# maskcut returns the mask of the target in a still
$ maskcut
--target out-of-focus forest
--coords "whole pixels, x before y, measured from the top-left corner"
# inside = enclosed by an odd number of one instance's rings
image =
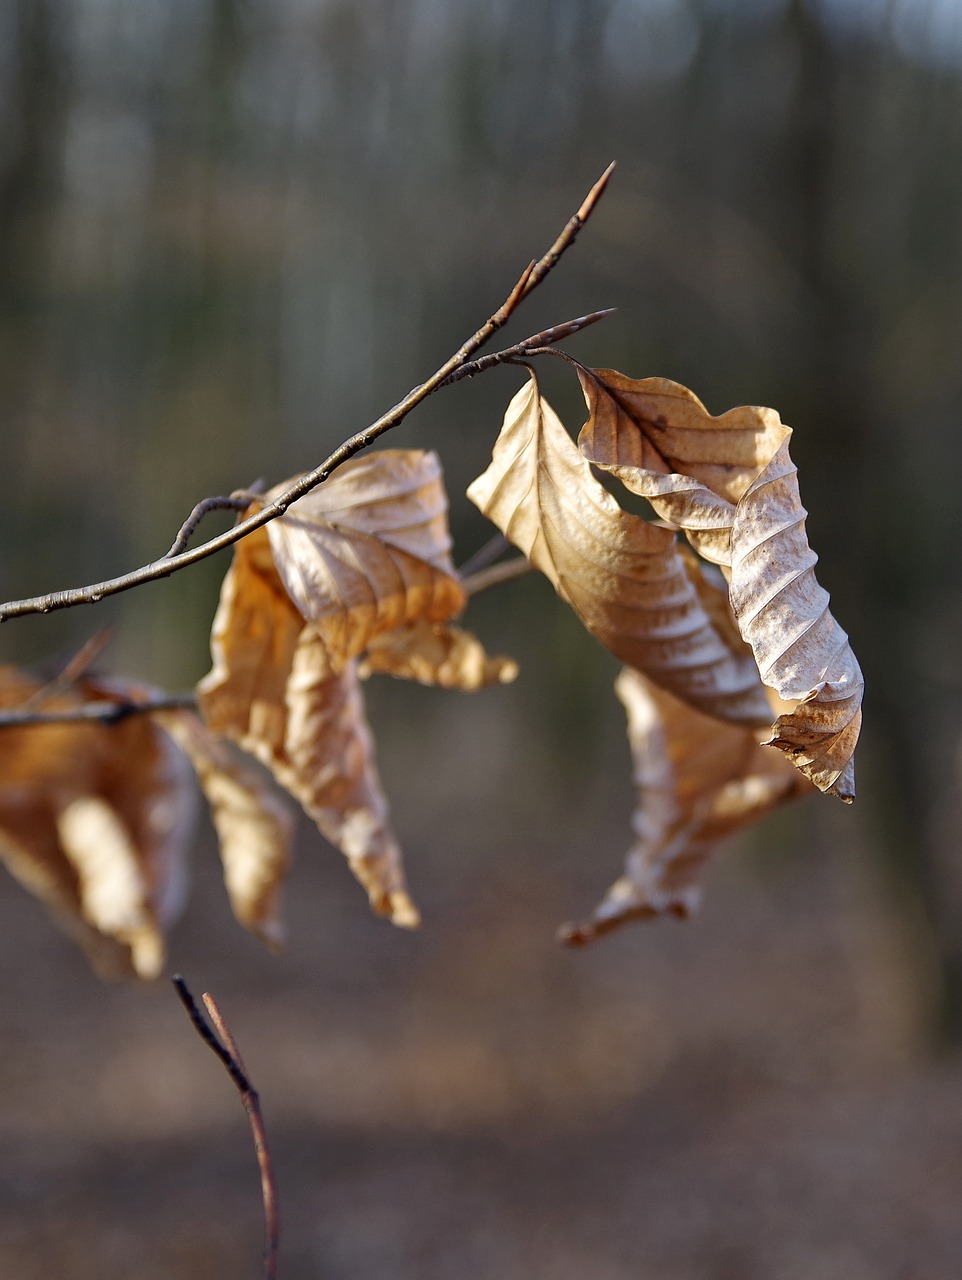
[[[512,340],[596,307],[619,312],[568,344],[583,361],[688,384],[714,413],[743,402],[774,405],[789,424],[820,573],[869,684],[855,807],[815,797],[767,822],[716,866],[698,918],[632,927],[580,954],[556,947],[553,928],[590,908],[621,867],[633,797],[621,715],[610,688],[617,668],[534,575],[479,598],[467,617],[491,648],[522,660],[518,684],[469,698],[372,680],[367,694],[384,778],[426,926],[410,937],[373,918],[339,857],[304,826],[288,897],[289,949],[273,959],[229,919],[210,832],[199,834],[192,903],[171,941],[171,966],[219,996],[261,1091],[281,1184],[284,1276],[695,1280],[955,1280],[962,1265],[962,1067],[962,932],[959,501],[962,464],[962,3],[957,0],[7,0],[0,8],[0,593],[4,600],[98,580],[158,557],[198,498],[307,469],[430,372],[496,307],[526,261],[542,252],[610,159],[619,167],[589,229],[505,334]],[[166,987],[103,986],[9,877],[0,895],[5,977],[0,993],[0,1272],[22,1280],[256,1275],[261,1231],[256,1172],[240,1105]],[[26,662],[68,654],[108,622],[117,633],[104,665],[176,690],[202,676],[223,556],[94,608],[8,622],[0,632],[0,660]],[[484,465],[519,371],[503,368],[442,392],[404,423],[388,443],[438,448],[446,468],[459,562],[491,532],[460,494]],[[573,431],[584,418],[575,381],[548,368],[544,384]]]

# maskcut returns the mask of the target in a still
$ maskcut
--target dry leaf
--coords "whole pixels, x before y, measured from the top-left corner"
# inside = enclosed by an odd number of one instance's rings
[[[213,824],[217,833],[227,892],[236,918],[271,947],[278,947],[283,940],[279,901],[282,884],[289,867],[293,819],[287,807],[253,770],[235,761],[224,743],[212,734],[192,712],[157,712],[155,718],[189,758],[210,807]]]
[[[577,369],[590,414],[577,442],[587,460],[617,476],[632,491],[646,498],[662,518],[685,531],[695,549],[709,561],[728,566],[734,508],[759,473],[759,459],[772,456],[787,431],[774,410],[742,406],[714,419],[689,389],[660,377],[635,380],[610,369],[586,369]]]
[[[412,680],[427,685],[464,691],[475,691],[488,686],[514,681],[518,673],[517,663],[506,657],[489,657],[478,639],[472,634],[457,627],[420,621],[373,639],[359,668],[359,675],[365,679],[376,673]]]
[[[447,504],[440,464],[435,453],[412,450],[384,450],[346,462],[329,480],[293,505],[285,515],[266,526],[275,565],[293,602],[322,639],[331,672],[340,671],[349,660],[360,655],[373,639],[415,620],[443,623],[463,611],[466,601],[450,555],[451,541],[447,524]],[[289,486],[289,480],[268,494],[267,498]]]
[[[331,673],[328,647],[295,607],[275,570],[266,533],[260,530],[238,543],[224,584],[212,634],[213,669],[198,687],[199,705],[209,728],[233,739],[262,762],[314,820],[322,834],[346,855],[353,871],[368,892],[373,908],[401,925],[415,926],[418,914],[406,894],[400,852],[389,828],[387,806],[380,786],[353,660],[338,674]]]
[[[731,648],[706,613],[672,532],[621,510],[613,497],[600,485],[552,409],[541,396],[534,375],[510,403],[488,469],[469,486],[468,496],[552,583],[560,596],[569,602],[586,627],[616,656],[705,712],[736,723],[769,724],[768,706],[752,657],[742,644]]]
[[[209,727],[232,738],[267,765],[335,846],[341,849],[377,912],[406,927],[417,925],[419,917],[405,887],[400,849],[391,831],[358,681],[356,658],[369,648],[371,668],[395,664],[399,673],[457,683],[477,675],[478,655],[468,637],[453,646],[432,669],[433,655],[420,637],[420,626],[439,627],[463,609],[465,597],[451,560],[445,496],[437,456],[413,450],[388,450],[346,463],[329,481],[293,505],[284,516],[240,542],[224,584],[212,634],[213,669],[198,688],[201,708]]]
[[[862,675],[846,636],[828,610],[829,597],[813,576],[816,557],[809,547],[795,470],[788,453],[791,431],[772,409],[743,406],[715,418],[688,389],[663,379],[632,380],[613,370],[578,370],[590,414],[578,442],[585,459],[615,474],[629,489],[648,499],[658,514],[683,530],[697,551],[724,568],[730,582],[730,602],[741,636],[750,644],[763,682],[794,708],[776,720],[769,741],[780,749],[821,789],[849,802],[854,796],[854,750],[861,724]]]
[[[325,645],[313,630],[305,626],[296,649],[287,688],[288,721],[283,753],[272,764],[278,780],[294,795],[325,836],[343,852],[355,876],[366,889],[374,912],[389,916],[396,925],[410,928],[419,925],[419,913],[406,892],[401,851],[390,828],[388,808],[376,769],[373,738],[366,723],[363,700],[354,661],[335,677],[326,675]]]
[[[132,970],[142,977],[156,977],[164,961],[164,930],[180,911],[186,886],[186,855],[192,830],[196,795],[188,762],[165,734],[146,716],[132,716],[118,724],[66,723],[0,730],[0,855],[13,875],[46,904],[62,927],[84,946],[100,973],[113,976]],[[143,687],[86,678],[42,702],[43,711],[67,710],[90,702],[140,697]],[[45,688],[42,681],[13,668],[0,668],[0,707],[20,706]]]
[[[626,710],[638,801],[633,823],[636,839],[626,858],[626,874],[614,883],[588,923],[566,926],[560,937],[572,945],[585,944],[629,920],[669,914],[686,916],[698,905],[703,868],[725,839],[750,825],[787,800],[810,790],[810,785],[785,757],[762,745],[754,731],[708,718],[666,693],[636,671],[625,668],[615,685]]]

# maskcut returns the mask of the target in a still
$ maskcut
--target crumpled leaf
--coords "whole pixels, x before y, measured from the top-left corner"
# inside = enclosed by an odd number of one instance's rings
[[[266,526],[275,566],[292,600],[322,640],[331,672],[338,672],[374,639],[416,620],[443,623],[463,611],[466,600],[451,557],[451,541],[447,523],[447,501],[437,454],[416,450],[383,450],[347,462],[326,482],[291,506],[285,515]],[[288,486],[289,480],[268,493],[268,500]]]
[[[353,660],[337,674],[332,674],[328,648],[292,603],[274,566],[266,531],[258,531],[236,544],[232,566],[226,575],[212,633],[213,669],[197,688],[199,706],[209,728],[232,739],[263,763],[314,820],[322,834],[347,856],[351,868],[368,892],[374,910],[405,926],[417,924],[417,913],[406,893],[400,851],[389,828],[387,805],[379,781]]]
[[[646,498],[661,517],[683,530],[696,550],[722,567],[728,577],[732,610],[742,638],[751,646],[763,682],[794,708],[776,719],[768,742],[783,751],[818,788],[849,802],[854,798],[854,751],[860,728],[863,678],[847,637],[829,612],[829,597],[814,578],[815,555],[808,544],[795,467],[789,457],[790,430],[772,409],[743,406],[713,418],[690,390],[662,378],[634,380],[612,370],[578,370],[590,415],[578,440],[586,460],[616,475],[630,490]]]
[[[293,817],[281,798],[252,770],[234,759],[224,743],[209,731],[195,714],[184,711],[157,712],[154,717],[187,755],[208,803],[218,838],[226,888],[236,918],[271,947],[277,948],[284,940],[280,912],[280,891],[290,864]]]
[[[131,971],[147,979],[158,975],[164,962],[164,931],[181,910],[186,886],[186,861],[197,798],[188,762],[163,731],[147,717],[137,715],[110,726],[93,722],[6,728],[0,731],[0,855],[14,877],[45,903],[61,927],[83,945],[98,971],[110,977]],[[91,702],[137,696],[143,687],[86,677],[42,702],[43,711],[60,711]],[[20,706],[45,688],[42,680],[10,667],[0,669],[0,707]]]
[[[478,639],[471,633],[455,626],[419,621],[373,639],[357,671],[363,680],[376,673],[412,680],[426,685],[471,692],[489,686],[513,681],[518,673],[517,662],[504,656],[489,657]]]
[[[451,561],[444,488],[436,455],[413,450],[387,450],[350,461],[316,491],[294,504],[286,514],[237,544],[212,630],[213,669],[197,688],[201,710],[210,728],[231,738],[264,763],[310,815],[326,838],[343,852],[376,911],[402,926],[415,927],[420,917],[406,890],[400,849],[389,826],[388,807],[378,777],[358,679],[357,659],[367,649],[369,670],[387,666],[437,682],[466,680],[471,660],[478,668],[478,656],[464,640],[457,655],[444,654],[434,667],[419,636],[421,627],[441,627],[464,608],[465,596]]]
[[[635,670],[624,668],[616,683],[616,691],[626,709],[638,800],[633,822],[635,841],[627,856],[625,873],[612,887],[587,923],[565,926],[560,936],[572,946],[589,942],[629,920],[665,915],[688,916],[699,904],[703,870],[725,839],[755,822],[782,803],[811,789],[811,785],[783,756],[766,748],[752,730],[708,718],[664,691]]]
[[[768,705],[751,655],[741,642],[735,648],[717,630],[700,601],[698,589],[680,552],[674,534],[621,510],[613,497],[599,484],[553,410],[541,396],[535,375],[511,401],[488,468],[468,489],[468,496],[552,583],[560,596],[569,602],[585,626],[615,655],[704,712],[736,723],[770,723]]]

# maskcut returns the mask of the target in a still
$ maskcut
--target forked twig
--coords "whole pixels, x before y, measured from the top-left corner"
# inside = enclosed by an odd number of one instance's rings
[[[221,1062],[241,1096],[251,1127],[260,1174],[265,1223],[264,1280],[276,1280],[279,1243],[279,1215],[275,1180],[258,1094],[249,1077],[233,1036],[214,999],[209,993],[203,993],[202,1000],[214,1025],[213,1029],[208,1025],[183,977],[174,974],[172,983],[197,1033]]]
[[[463,364],[447,377],[441,385],[446,386],[478,374],[497,365],[519,361],[532,354],[542,354],[552,344],[563,340],[614,313],[617,308],[606,308],[558,325],[527,338],[511,347]]]
[[[436,391],[454,373],[469,362],[482,345],[508,321],[522,300],[543,281],[578,235],[604,191],[614,166],[609,166],[543,257],[527,266],[501,306],[431,377],[411,390],[400,402],[370,425],[341,444],[323,463],[297,480],[272,501],[225,532],[192,549],[181,550],[124,575],[98,583],[0,605],[0,621],[29,614],[43,613],[96,601],[171,574],[225,548],[284,513],[291,504],[328,478],[339,465],[366,447],[385,432],[399,424],[410,411]]]

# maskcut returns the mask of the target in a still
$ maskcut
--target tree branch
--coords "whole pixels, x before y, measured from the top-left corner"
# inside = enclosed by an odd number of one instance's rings
[[[91,722],[111,725],[116,724],[134,715],[173,710],[196,710],[197,704],[195,694],[161,695],[139,701],[125,700],[103,700],[47,712],[36,710],[34,698],[20,707],[0,710],[0,729],[71,723]]]
[[[336,468],[403,420],[411,410],[436,391],[454,373],[469,362],[477,350],[508,321],[522,300],[536,288],[557,264],[595,208],[606,187],[614,165],[609,166],[594,186],[542,259],[527,266],[501,306],[430,378],[416,387],[379,419],[341,444],[323,463],[297,480],[272,501],[224,533],[192,549],[177,551],[125,575],[86,586],[0,605],[0,622],[19,616],[48,612],[98,601],[148,582],[164,578],[225,548],[284,513],[291,504],[328,478]],[[193,513],[183,527],[190,526]]]
[[[259,1096],[249,1077],[233,1036],[214,999],[208,992],[202,998],[214,1025],[214,1030],[207,1023],[185,981],[180,975],[173,975],[172,983],[199,1036],[221,1062],[241,1096],[251,1127],[260,1174],[265,1223],[264,1280],[276,1280],[279,1243],[279,1217],[277,1196],[272,1163],[260,1106]]]

